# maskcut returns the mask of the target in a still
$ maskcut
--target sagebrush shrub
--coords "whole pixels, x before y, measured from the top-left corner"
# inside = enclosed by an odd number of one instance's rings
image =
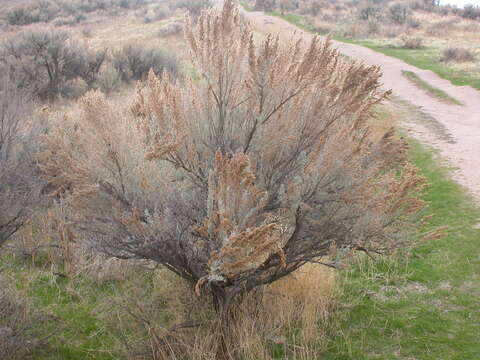
[[[378,141],[371,141],[367,124],[373,116],[371,109],[388,95],[380,90],[381,69],[340,57],[338,51],[315,37],[307,44],[299,40],[282,45],[278,39],[268,35],[261,43],[254,42],[252,28],[244,25],[233,0],[226,0],[222,11],[212,10],[203,13],[194,27],[190,20],[185,29],[197,77],[182,84],[166,73],[159,77],[151,72],[128,110],[119,109],[98,93],[92,92],[83,97],[83,114],[65,131],[60,127],[45,138],[44,151],[40,159],[43,176],[71,206],[77,231],[103,251],[116,257],[149,259],[162,265],[194,285],[198,296],[209,295],[227,333],[232,309],[244,294],[282,278],[308,263],[335,252],[339,258],[352,250],[381,251],[404,245],[411,218],[423,205],[415,194],[424,184],[412,167],[405,165],[405,143],[388,132]]]
[[[446,47],[442,52],[441,61],[448,62],[452,61],[457,62],[467,62],[474,61],[475,59],[475,53],[470,50],[465,48],[455,47]]]
[[[409,49],[418,49],[422,47],[423,45],[423,39],[419,37],[414,37],[406,35],[400,37],[401,45],[402,48]]]
[[[85,58],[85,49],[80,48],[72,38],[70,33],[62,30],[45,28],[40,28],[32,31],[21,32],[4,42],[0,51],[0,60],[13,74],[21,89],[27,89],[37,96],[43,99],[51,99],[60,94],[67,95],[69,81],[78,77],[85,72],[85,66],[89,66]]]
[[[396,24],[400,25],[405,23],[409,17],[411,12],[408,6],[399,2],[397,2],[390,5],[387,10],[388,17]]]
[[[38,124],[28,124],[29,117],[28,105],[24,97],[8,77],[3,76],[0,80],[0,246],[15,234],[27,221],[34,206],[39,198],[40,183],[35,164],[35,151],[39,143],[39,133]]]
[[[127,44],[122,49],[115,52],[113,58],[113,65],[117,71],[121,74],[123,80],[128,81],[132,79],[136,80],[145,79],[150,70],[159,75],[164,71],[167,71],[176,77],[179,73],[179,69],[178,60],[171,54],[161,49],[147,48],[141,45],[133,44]]]

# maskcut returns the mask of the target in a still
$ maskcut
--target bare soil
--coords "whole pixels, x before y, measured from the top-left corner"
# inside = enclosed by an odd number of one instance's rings
[[[467,188],[476,198],[480,201],[480,92],[468,86],[457,86],[439,77],[431,71],[419,69],[400,60],[381,54],[362,46],[332,41],[342,54],[369,64],[379,66],[383,72],[383,88],[392,90],[394,95],[391,105],[397,107],[399,111],[409,108],[416,110],[410,112],[412,119],[403,125],[410,133],[414,137],[438,150],[454,169],[454,179]],[[261,12],[246,12],[245,15],[259,32],[274,34],[285,40],[290,39],[294,32],[308,40],[312,35],[277,17],[269,16]],[[415,72],[418,76],[433,86],[444,91],[461,102],[463,106],[449,104],[432,97],[416,86],[402,75],[402,70]]]

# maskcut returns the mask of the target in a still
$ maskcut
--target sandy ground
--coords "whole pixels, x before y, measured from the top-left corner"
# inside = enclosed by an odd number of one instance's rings
[[[409,132],[413,136],[437,149],[440,153],[450,164],[454,171],[454,178],[465,187],[480,201],[480,92],[468,86],[454,86],[449,81],[440,78],[433,72],[419,69],[402,61],[373,51],[361,46],[332,41],[334,45],[344,54],[369,64],[380,66],[383,72],[383,83],[385,89],[392,89],[394,96],[391,104],[398,107],[400,111],[410,108],[406,122],[402,124]],[[247,12],[246,15],[258,32],[277,34],[282,38],[290,38],[295,31],[306,38],[311,38],[310,34],[302,31],[280,18],[272,17],[260,12]],[[413,71],[430,84],[446,92],[461,102],[463,106],[449,104],[433,98],[422,90],[414,85],[402,75],[402,70]]]

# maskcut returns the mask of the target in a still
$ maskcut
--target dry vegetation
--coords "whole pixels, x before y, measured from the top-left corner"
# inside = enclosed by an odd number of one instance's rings
[[[480,45],[480,8],[472,6],[458,8],[447,6],[439,6],[435,1],[421,0],[404,1],[384,0],[329,0],[260,0],[243,2],[252,8],[291,16],[290,20],[321,34],[330,34],[340,39],[385,48],[385,53],[392,54],[389,48],[394,49],[419,50],[415,53],[404,54],[397,51],[393,56],[403,58],[411,64],[410,57],[417,58],[415,65],[424,68],[430,68],[427,63],[438,63],[448,68],[449,75],[476,78],[480,78],[480,59],[478,52]]]
[[[110,337],[109,348],[101,351],[130,359],[272,359],[276,348],[286,357],[314,360],[324,352],[330,313],[335,308],[337,292],[334,271],[351,261],[353,252],[384,253],[411,245],[413,224],[424,204],[418,196],[425,182],[406,161],[406,144],[389,128],[372,130],[369,125],[375,121],[375,106],[389,95],[380,90],[380,69],[342,58],[328,43],[315,38],[308,44],[294,39],[287,45],[270,36],[258,40],[240,15],[234,1],[225,1],[223,9],[209,10],[209,2],[171,1],[154,5],[147,1],[97,1],[18,3],[4,11],[7,36],[0,49],[0,69],[8,74],[0,89],[0,241],[3,259],[27,261],[30,268],[42,263],[36,283],[44,280],[66,292],[65,298],[86,303],[109,282],[117,281],[122,290],[95,295],[94,319]],[[30,331],[31,323],[16,325],[17,312],[28,313],[23,300],[16,304],[14,291],[0,293],[0,310],[6,321],[0,323],[0,336],[16,344],[5,351],[22,358],[22,351],[44,354],[60,345]],[[67,24],[63,18],[76,15],[82,19]],[[288,2],[280,3],[284,12],[291,8]],[[65,290],[60,284],[63,278],[70,281]],[[191,13],[184,21],[185,9]]]

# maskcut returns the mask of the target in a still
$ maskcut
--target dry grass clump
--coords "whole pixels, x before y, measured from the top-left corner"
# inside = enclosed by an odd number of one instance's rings
[[[441,61],[448,62],[470,62],[475,60],[475,56],[474,52],[466,48],[454,47],[446,47],[442,52]]]
[[[152,278],[146,273],[135,281],[133,278],[124,292],[130,295],[116,297],[106,300],[99,308],[100,317],[118,340],[119,350],[129,359],[171,359],[212,360],[225,358],[218,354],[218,345],[221,341],[222,335],[221,325],[212,312],[209,299],[197,299],[188,283],[165,270],[156,270]],[[231,338],[226,339],[232,353],[225,357],[234,360],[234,352],[243,359],[260,360],[274,360],[274,348],[279,348],[287,356],[293,356],[297,359],[316,359],[325,348],[330,316],[335,304],[336,291],[334,273],[321,265],[310,264],[274,284],[249,295],[233,310]]]
[[[282,14],[295,13],[307,17],[310,24],[322,23],[319,33],[330,32],[343,37],[354,38],[397,38],[401,33],[410,32],[412,37],[436,37],[444,39],[450,39],[455,36],[463,40],[465,31],[472,33],[476,25],[472,20],[468,20],[463,9],[446,6],[440,6],[433,2],[384,0],[380,1],[372,0],[361,0],[349,3],[333,1],[308,0],[300,1],[293,0],[281,1],[260,0],[262,1],[247,0],[246,2],[251,9],[257,5],[258,10],[269,11],[275,11]],[[475,8],[469,7],[466,12],[474,18]]]

